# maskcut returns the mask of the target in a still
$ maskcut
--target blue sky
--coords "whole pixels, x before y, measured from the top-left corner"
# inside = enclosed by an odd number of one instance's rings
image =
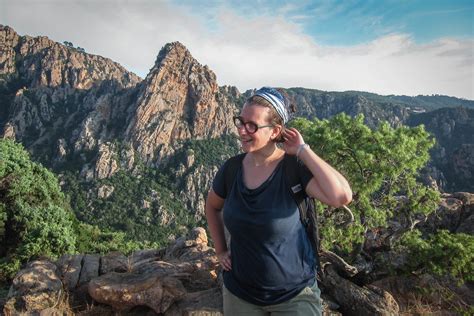
[[[315,41],[321,44],[342,46],[360,44],[391,33],[406,33],[411,35],[415,41],[422,43],[431,41],[441,37],[474,37],[474,1],[464,0],[422,0],[401,0],[331,1],[324,1],[173,1],[174,4],[190,9],[196,15],[201,15],[211,30],[215,29],[218,25],[212,22],[217,9],[228,8],[241,15],[249,17],[270,16],[281,16],[290,21],[301,26],[303,31],[313,37]]]
[[[387,94],[419,95],[440,94],[474,99],[474,1],[403,0],[397,1],[227,1],[91,0],[0,0],[0,24],[10,25],[21,35],[44,35],[56,41],[71,41],[74,45],[84,47],[87,52],[111,58],[142,77],[146,76],[153,64],[160,49],[168,42],[181,41],[200,63],[208,65],[216,74],[219,85],[235,85],[242,91],[267,85],[286,87],[302,87],[333,91],[356,90]]]

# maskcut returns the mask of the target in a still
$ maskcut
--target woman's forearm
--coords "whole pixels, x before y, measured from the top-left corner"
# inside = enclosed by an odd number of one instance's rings
[[[214,208],[208,200],[206,203],[205,212],[211,237],[214,242],[214,245],[216,253],[219,254],[227,251],[227,247],[225,239],[224,226],[221,209]]]
[[[309,183],[312,187],[308,188],[314,198],[319,198],[324,202],[330,205],[338,207],[349,203],[352,199],[352,191],[348,182],[341,174],[321,158],[308,146],[305,146],[299,153],[298,157],[312,173],[315,184]]]

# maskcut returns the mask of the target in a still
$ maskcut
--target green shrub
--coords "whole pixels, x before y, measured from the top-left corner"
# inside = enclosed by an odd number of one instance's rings
[[[409,263],[407,272],[421,269],[442,276],[448,274],[461,281],[474,281],[474,236],[462,233],[451,233],[446,230],[440,230],[432,235],[422,238],[420,231],[415,230],[405,234],[397,246],[397,250],[408,255]]]
[[[73,228],[74,216],[70,210],[56,178],[50,171],[38,164],[31,161],[27,152],[19,145],[10,140],[0,140],[0,265],[0,280],[8,279],[17,271],[21,264],[33,258],[41,256],[56,257],[64,253],[70,253],[75,251],[76,236]]]

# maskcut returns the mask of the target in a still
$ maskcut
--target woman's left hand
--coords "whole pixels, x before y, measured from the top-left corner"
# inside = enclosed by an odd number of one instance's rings
[[[283,144],[283,148],[285,152],[291,155],[296,155],[297,151],[301,144],[304,144],[304,140],[302,136],[299,132],[299,131],[294,128],[285,129],[285,130],[283,134],[285,141]]]

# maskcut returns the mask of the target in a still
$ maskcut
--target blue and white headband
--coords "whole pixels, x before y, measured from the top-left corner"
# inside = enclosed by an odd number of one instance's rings
[[[285,99],[279,91],[274,88],[268,87],[263,87],[258,90],[253,94],[263,98],[269,102],[274,108],[282,119],[285,125],[289,120],[289,114],[286,105]]]

